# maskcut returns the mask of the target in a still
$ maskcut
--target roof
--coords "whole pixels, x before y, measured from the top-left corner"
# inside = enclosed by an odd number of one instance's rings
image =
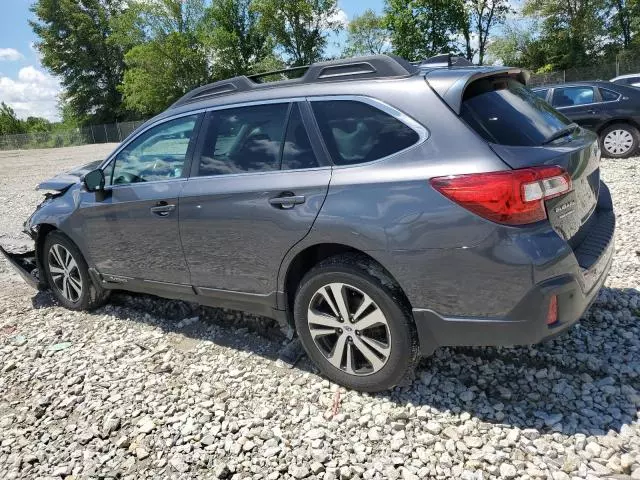
[[[596,86],[606,88],[611,88],[612,83],[608,81],[601,80],[585,81],[577,81],[561,83],[539,85],[531,88],[534,90],[553,88],[572,86],[578,86],[582,85],[587,86]]]
[[[618,76],[610,80],[612,82],[616,80],[635,77],[640,77],[640,73],[633,73],[631,74],[627,74]]]

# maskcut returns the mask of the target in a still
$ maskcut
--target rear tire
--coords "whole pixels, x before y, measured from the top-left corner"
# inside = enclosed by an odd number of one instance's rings
[[[104,304],[109,295],[109,291],[96,286],[91,279],[86,262],[77,246],[65,235],[58,231],[51,231],[44,240],[42,263],[48,284],[57,300],[66,308],[72,310],[91,310]]]
[[[305,275],[297,291],[294,304],[294,317],[298,335],[309,357],[324,375],[333,381],[348,388],[370,392],[382,391],[404,383],[407,378],[412,376],[419,357],[417,336],[410,309],[401,290],[376,263],[364,256],[348,254],[332,257],[320,263]]]
[[[627,158],[635,154],[638,148],[640,135],[637,129],[631,125],[623,123],[620,123],[611,125],[603,130],[600,135],[600,141],[601,149],[604,155],[611,158]]]

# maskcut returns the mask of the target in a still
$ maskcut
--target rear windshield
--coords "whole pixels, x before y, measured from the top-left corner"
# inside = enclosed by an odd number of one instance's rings
[[[505,77],[479,80],[471,84],[465,92],[460,116],[478,133],[489,142],[503,145],[518,146],[539,146],[556,133],[571,123],[565,116],[555,110],[546,102],[516,80]]]

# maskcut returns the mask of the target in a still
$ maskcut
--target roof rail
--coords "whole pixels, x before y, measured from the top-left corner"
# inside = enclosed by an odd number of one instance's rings
[[[473,63],[466,59],[465,57],[454,55],[450,53],[441,54],[418,61],[412,63],[417,66],[447,67],[458,66],[473,66]]]
[[[182,105],[218,96],[260,88],[273,87],[290,84],[306,84],[332,81],[383,78],[398,78],[410,76],[418,72],[418,68],[400,57],[390,55],[372,55],[352,58],[319,62],[307,66],[295,67],[247,76],[238,76],[233,78],[212,83],[192,90],[175,102],[170,108],[175,108]],[[303,71],[305,73],[298,78],[269,82],[262,81],[265,77]]]

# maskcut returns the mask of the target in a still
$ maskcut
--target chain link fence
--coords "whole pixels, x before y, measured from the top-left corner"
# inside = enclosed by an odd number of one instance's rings
[[[120,143],[137,128],[144,123],[144,119],[139,121],[133,121],[91,126],[62,131],[44,132],[31,133],[0,136],[0,150],[5,150],[39,148],[49,148],[113,142]]]
[[[533,73],[529,81],[529,86],[535,86],[576,81],[601,80],[607,81],[618,76],[627,74],[640,73],[640,58],[634,56],[620,55],[615,62],[596,64],[589,66],[573,68],[563,70],[544,73]]]

